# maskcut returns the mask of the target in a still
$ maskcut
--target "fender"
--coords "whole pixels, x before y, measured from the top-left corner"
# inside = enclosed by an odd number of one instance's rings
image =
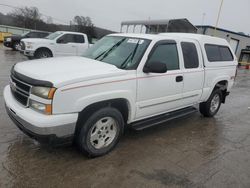
[[[135,115],[135,101],[132,96],[132,93],[128,91],[124,90],[118,90],[116,91],[104,92],[87,96],[84,96],[75,101],[74,106],[75,111],[80,112],[88,106],[94,103],[96,103],[108,100],[117,99],[124,99],[127,101],[128,105],[129,112],[127,113],[129,114],[128,118],[128,122],[130,122],[134,119]]]
[[[215,78],[217,79],[214,79],[211,85],[209,86],[211,87],[205,87],[203,90],[203,94],[201,100],[202,101],[207,101],[214,89],[217,83],[221,81],[227,81],[229,84],[230,78],[228,75],[223,75],[221,76]]]

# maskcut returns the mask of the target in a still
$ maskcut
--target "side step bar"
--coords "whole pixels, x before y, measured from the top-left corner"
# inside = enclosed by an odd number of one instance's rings
[[[142,120],[135,122],[131,123],[130,126],[133,129],[138,130],[142,130],[146,128],[147,128],[163,123],[167,122],[171,120],[186,116],[187,116],[193,113],[197,112],[197,109],[193,107],[188,107],[183,109],[182,109],[171,112],[157,116],[143,120]]]

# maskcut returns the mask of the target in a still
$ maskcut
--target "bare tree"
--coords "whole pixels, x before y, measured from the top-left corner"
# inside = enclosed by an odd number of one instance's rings
[[[21,25],[19,26],[23,26],[28,28],[32,28],[36,29],[36,26],[37,22],[42,21],[40,12],[39,12],[38,8],[34,7],[26,7],[22,8],[18,8],[9,13],[8,15],[12,17]]]
[[[78,15],[74,17],[73,21],[76,25],[81,26],[92,27],[93,25],[91,18],[87,16],[87,17],[82,16],[78,16]]]

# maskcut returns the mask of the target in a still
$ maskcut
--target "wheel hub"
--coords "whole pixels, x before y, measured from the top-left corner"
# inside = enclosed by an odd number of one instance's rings
[[[91,130],[90,135],[90,142],[93,147],[97,149],[100,149],[106,147],[111,144],[115,137],[116,137],[117,131],[117,124],[115,120],[111,117],[104,117],[95,123]]]
[[[218,94],[214,95],[214,96],[212,100],[211,101],[210,110],[213,114],[218,108],[220,103],[220,98]]]

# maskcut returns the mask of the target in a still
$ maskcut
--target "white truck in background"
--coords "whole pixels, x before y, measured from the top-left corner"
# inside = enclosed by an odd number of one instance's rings
[[[91,45],[86,34],[75,32],[62,31],[58,31],[54,33],[53,33],[42,39],[35,38],[29,39],[22,39],[21,42],[21,52],[30,59],[36,59],[52,57],[65,56],[81,56]]]
[[[199,110],[205,117],[212,117],[216,114],[232,88],[236,74],[237,60],[227,41],[223,39],[203,35],[176,33],[154,35],[140,34],[114,34],[104,37],[85,52],[84,57],[74,57],[54,58],[18,63],[12,67],[10,83],[4,90],[4,98],[7,111],[10,117],[23,132],[41,142],[45,141],[52,144],[64,141],[75,141],[81,151],[93,157],[104,155],[113,149],[118,142],[126,126],[139,130],[183,116],[188,115],[195,111],[194,105],[199,103]]]

